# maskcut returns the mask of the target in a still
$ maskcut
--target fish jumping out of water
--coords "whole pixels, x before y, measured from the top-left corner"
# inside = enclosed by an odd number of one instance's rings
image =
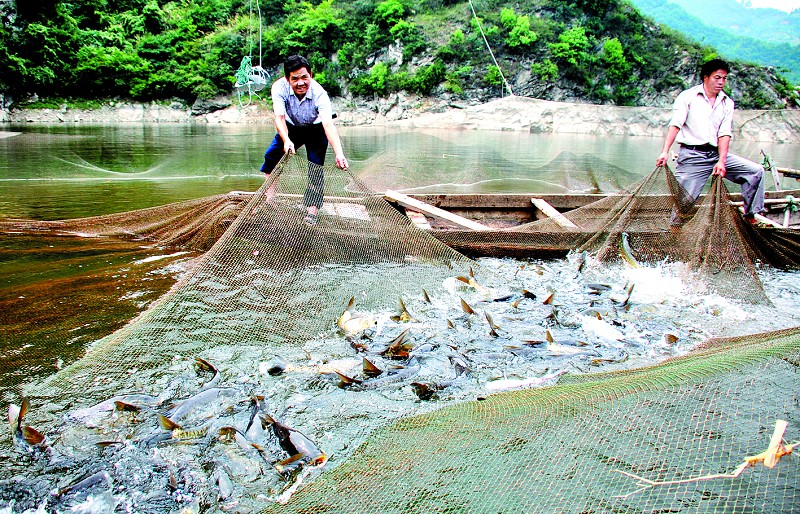
[[[633,255],[630,245],[629,236],[626,232],[622,232],[620,242],[620,256],[630,267],[635,268],[641,268],[641,264],[637,261]]]
[[[22,426],[24,419],[30,408],[29,400],[24,396],[20,406],[13,404],[9,405],[8,414],[8,418],[15,446],[27,449],[42,444],[46,438],[41,433],[29,426]]]
[[[264,423],[270,426],[282,449],[290,455],[290,459],[279,463],[282,468],[276,468],[280,471],[290,463],[289,460],[295,461],[300,460],[307,462],[312,466],[319,466],[324,464],[327,460],[327,455],[318,448],[316,444],[307,437],[297,430],[277,421],[268,414],[262,414],[262,419]]]
[[[337,325],[347,337],[352,337],[361,333],[377,325],[377,319],[367,316],[353,316],[351,310],[355,302],[354,297],[351,297],[346,308],[337,321]]]

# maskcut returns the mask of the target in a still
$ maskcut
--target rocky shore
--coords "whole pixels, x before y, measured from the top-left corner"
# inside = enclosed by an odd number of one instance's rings
[[[339,98],[334,99],[334,107],[338,114],[337,123],[344,126],[365,125],[387,125],[411,128],[454,128],[472,130],[526,131],[536,133],[648,136],[662,136],[670,116],[670,109],[651,107],[632,107],[556,102],[516,96],[503,98],[482,104],[459,104],[434,98],[411,97],[401,93],[370,101],[355,101]],[[20,109],[0,110],[0,123],[43,123],[48,124],[71,123],[200,123],[271,124],[274,118],[265,103],[255,103],[242,107],[227,98],[209,104],[189,106],[181,102],[144,104],[119,101],[106,104],[98,109],[74,109],[64,106],[59,109]],[[753,141],[800,143],[800,110],[786,110],[761,111],[736,110],[735,137]]]

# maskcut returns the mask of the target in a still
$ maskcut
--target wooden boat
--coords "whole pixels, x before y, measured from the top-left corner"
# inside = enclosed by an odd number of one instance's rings
[[[608,197],[603,194],[427,194],[406,195],[388,190],[383,197],[402,211],[419,227],[429,231],[433,236],[462,253],[473,257],[484,256],[529,258],[561,255],[580,245],[580,231],[562,214]],[[791,206],[800,204],[800,189],[780,191],[768,191],[764,197],[768,212],[757,218],[759,223],[755,230],[766,238],[777,240],[782,249],[788,243],[793,255],[800,246],[800,211],[795,211]],[[558,226],[576,228],[574,239],[568,230],[559,233],[542,231],[516,232],[513,227],[550,217]],[[731,193],[731,201],[741,209],[741,193]],[[654,230],[665,231],[669,228],[662,223]]]

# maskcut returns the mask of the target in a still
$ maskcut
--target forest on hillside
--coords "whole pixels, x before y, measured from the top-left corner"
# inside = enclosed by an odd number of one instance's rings
[[[638,8],[658,21],[685,34],[689,34],[693,40],[713,46],[725,57],[768,66],[774,66],[795,84],[800,84],[800,11],[790,15],[779,11],[760,9],[758,18],[751,9],[747,19],[748,10],[731,0],[727,4],[737,5],[738,9],[723,9],[714,2],[698,3],[697,9],[699,13],[713,12],[714,7],[719,9],[718,16],[712,17],[708,14],[699,18],[689,13],[673,0],[631,0]],[[771,15],[762,15],[765,10]]]
[[[145,101],[179,98],[188,102],[231,92],[242,58],[249,55],[275,76],[283,59],[291,53],[305,54],[311,61],[316,79],[334,95],[380,97],[399,91],[483,100],[498,96],[511,87],[514,93],[538,98],[624,105],[653,105],[696,81],[699,64],[716,55],[715,50],[692,41],[645,18],[626,0],[474,0],[475,17],[468,2],[449,0],[89,0],[79,2],[41,0],[0,3],[0,93],[19,102],[32,98],[121,98]],[[740,65],[732,95],[742,107],[765,108],[797,107],[798,93],[785,77],[754,66]],[[498,66],[486,46],[493,50]]]

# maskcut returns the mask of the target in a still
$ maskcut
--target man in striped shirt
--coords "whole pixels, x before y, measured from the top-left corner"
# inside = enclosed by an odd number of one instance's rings
[[[701,71],[703,83],[680,93],[674,102],[673,111],[662,152],[657,159],[658,167],[666,164],[669,151],[674,141],[680,144],[675,176],[692,200],[697,200],[709,176],[716,175],[741,185],[746,219],[752,224],[756,224],[755,215],[764,211],[764,169],[761,165],[728,152],[732,133],[734,106],[733,100],[723,92],[729,72],[729,64],[719,59],[714,59],[702,64]]]
[[[327,93],[322,86],[313,79],[309,62],[303,56],[291,55],[284,63],[284,77],[279,79],[272,85],[271,92],[277,132],[271,144],[265,153],[261,171],[265,173],[267,181],[273,169],[286,153],[294,154],[298,148],[305,145],[309,161],[319,166],[309,165],[309,183],[304,196],[304,201],[307,211],[304,221],[310,225],[316,224],[319,209],[323,201],[324,179],[322,168],[324,164],[328,143],[333,147],[336,167],[347,170],[348,165],[337,129],[333,123],[333,115],[331,103]],[[277,179],[267,189],[267,201],[274,197],[277,188]]]

